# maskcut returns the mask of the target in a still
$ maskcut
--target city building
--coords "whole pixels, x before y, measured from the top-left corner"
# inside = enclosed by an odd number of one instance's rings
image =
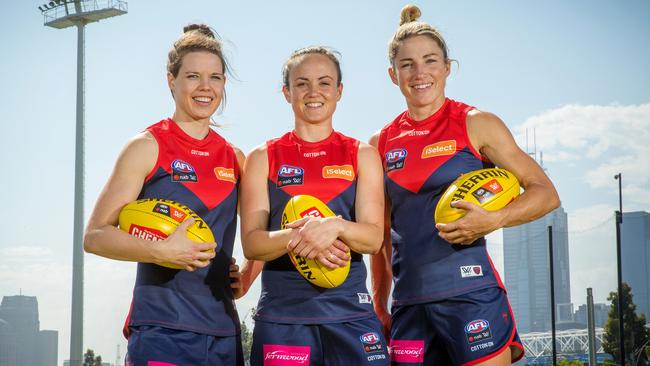
[[[604,328],[607,321],[610,308],[610,304],[600,303],[594,303],[594,320],[596,328]],[[574,315],[575,321],[579,323],[584,325],[584,328],[586,328],[588,324],[587,315],[587,306],[588,305],[584,304],[579,306]]]
[[[532,332],[545,332],[551,330],[550,265],[549,256],[549,243],[548,226],[552,226],[556,317],[557,322],[573,320],[573,307],[571,303],[570,284],[570,272],[568,246],[568,238],[567,215],[563,208],[559,207],[538,220],[522,225],[503,229],[504,271],[504,280],[517,325],[520,334]]]
[[[650,213],[641,211],[624,213],[621,228],[621,247],[622,273],[623,281],[627,283],[632,289],[633,300],[636,306],[637,314],[645,314],[647,323],[649,323],[650,313]]]
[[[17,295],[15,296],[4,296],[0,304],[0,366],[56,366],[58,354],[58,331],[40,331],[37,297],[31,296]]]

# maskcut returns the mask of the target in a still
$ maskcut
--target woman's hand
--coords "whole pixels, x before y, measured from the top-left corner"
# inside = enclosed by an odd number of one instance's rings
[[[286,225],[286,227],[291,229],[300,228],[297,236],[293,237],[287,246],[287,250],[291,251],[295,254],[308,259],[313,259],[330,247],[341,234],[343,230],[342,219],[339,217],[328,217],[324,218],[318,217],[305,217]]]
[[[190,218],[181,223],[178,227],[169,237],[162,241],[152,243],[156,248],[157,254],[155,263],[159,264],[164,263],[172,264],[183,267],[186,270],[191,271],[208,266],[210,262],[215,256],[214,250],[216,247],[216,242],[207,242],[205,243],[195,242],[187,238],[187,229],[195,223],[194,219]],[[205,251],[212,250],[208,252]]]
[[[469,245],[478,239],[501,227],[499,211],[490,212],[475,204],[465,201],[455,201],[450,205],[455,208],[465,210],[466,212],[465,216],[453,222],[446,224],[439,223],[435,225],[439,232],[439,236],[453,244]]]

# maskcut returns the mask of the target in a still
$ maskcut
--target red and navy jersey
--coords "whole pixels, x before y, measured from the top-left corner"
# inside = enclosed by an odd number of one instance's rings
[[[413,121],[406,110],[380,131],[378,149],[382,157],[385,175],[385,187],[391,202],[391,234],[393,249],[392,265],[394,281],[393,305],[403,305],[430,302],[488,287],[503,286],[487,252],[484,237],[469,245],[453,245],[439,237],[434,220],[435,208],[442,194],[454,179],[467,172],[493,166],[489,161],[483,159],[471,145],[467,134],[466,121],[467,112],[474,108],[462,103],[447,99],[436,113],[422,121]]]
[[[128,326],[153,325],[217,336],[228,336],[239,334],[239,322],[230,285],[229,269],[237,223],[237,205],[239,168],[235,152],[226,140],[212,130],[200,141],[188,135],[170,118],[148,127],[147,131],[154,136],[158,144],[158,158],[155,166],[146,178],[139,198],[162,198],[177,201],[189,207],[209,224],[219,249],[210,265],[192,272],[167,268],[149,263],[139,263],[131,308],[127,322]]]
[[[268,231],[280,230],[282,214],[287,202],[295,195],[308,194],[320,199],[336,214],[346,220],[355,221],[355,211],[358,141],[334,131],[327,139],[314,143],[304,141],[291,131],[279,138],[267,142],[268,164],[269,168],[268,189],[270,208]],[[374,315],[369,295],[365,285],[366,279],[366,269],[360,253],[351,252],[351,266],[349,274],[343,284],[336,288],[326,289],[315,286],[304,279],[295,268],[286,254],[265,264],[262,274],[262,291],[255,319],[261,321],[292,324],[311,324],[343,322],[368,318]]]

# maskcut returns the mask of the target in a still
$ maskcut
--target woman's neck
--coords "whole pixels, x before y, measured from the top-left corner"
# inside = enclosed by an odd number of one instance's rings
[[[200,120],[194,120],[186,116],[184,116],[174,113],[172,119],[186,134],[195,139],[200,140],[204,138],[209,134],[210,119]]]
[[[308,142],[316,142],[324,140],[331,135],[333,131],[332,122],[330,118],[329,120],[318,123],[311,123],[300,121],[295,121],[295,134],[301,139]]]

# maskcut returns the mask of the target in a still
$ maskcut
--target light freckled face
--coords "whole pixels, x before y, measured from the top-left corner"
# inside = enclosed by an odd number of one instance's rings
[[[294,64],[289,73],[289,87],[283,87],[283,93],[286,99],[292,106],[296,120],[313,124],[331,120],[342,92],[342,85],[337,85],[337,72],[335,64],[326,55],[314,54],[309,54],[302,57]]]
[[[208,121],[220,104],[223,98],[225,82],[224,68],[220,58],[216,55],[208,52],[190,52],[183,57],[181,66],[176,77],[168,73],[168,84],[173,94],[176,106],[175,116],[182,121]]]
[[[398,85],[409,106],[416,107],[423,107],[445,99],[444,90],[447,78],[450,72],[450,63],[445,60],[443,51],[437,43],[428,36],[421,35],[408,38],[401,42],[394,61],[393,67],[389,68],[389,74],[394,84]]]

